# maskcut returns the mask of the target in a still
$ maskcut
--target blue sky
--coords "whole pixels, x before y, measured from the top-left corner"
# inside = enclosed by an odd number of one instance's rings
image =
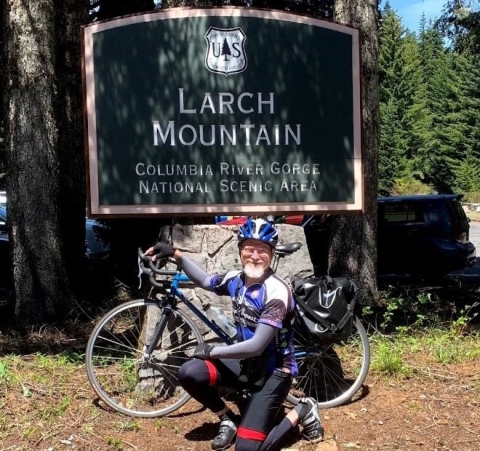
[[[422,13],[424,13],[428,23],[429,19],[434,19],[439,17],[447,0],[389,0],[391,6],[402,19],[403,26],[411,31],[418,31],[419,26]],[[387,0],[381,0],[381,8],[383,8]]]

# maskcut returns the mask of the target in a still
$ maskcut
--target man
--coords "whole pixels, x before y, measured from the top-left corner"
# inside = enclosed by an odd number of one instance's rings
[[[262,451],[272,449],[290,429],[300,423],[304,436],[311,441],[320,441],[323,437],[323,430],[315,400],[308,398],[304,399],[277,425],[277,417],[290,389],[292,379],[297,373],[292,336],[292,326],[294,318],[294,302],[290,286],[273,272],[270,266],[278,240],[278,234],[273,224],[261,219],[249,219],[238,231],[239,250],[243,271],[232,271],[224,275],[210,275],[176,249],[165,243],[159,243],[147,250],[145,254],[157,257],[174,257],[194,283],[219,295],[231,296],[238,342],[229,346],[215,346],[205,343],[199,344],[194,353],[194,359],[185,363],[179,370],[178,377],[181,384],[190,395],[218,416],[220,423],[220,429],[212,444],[212,450],[224,450],[234,443],[236,451]],[[248,390],[251,394],[241,418],[237,417],[218,395],[215,385]]]

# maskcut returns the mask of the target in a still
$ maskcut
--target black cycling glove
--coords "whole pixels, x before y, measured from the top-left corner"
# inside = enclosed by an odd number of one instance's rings
[[[204,360],[205,360],[210,358],[210,354],[214,346],[206,343],[200,343],[195,349],[193,355],[194,358],[198,358]]]
[[[175,250],[170,244],[162,242],[158,242],[157,244],[153,246],[154,254],[161,258],[173,257]]]

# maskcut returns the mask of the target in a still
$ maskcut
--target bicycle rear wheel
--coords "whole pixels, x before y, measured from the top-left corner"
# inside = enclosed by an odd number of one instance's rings
[[[88,379],[97,394],[108,406],[125,415],[140,417],[154,417],[163,416],[173,412],[187,402],[191,398],[180,385],[177,378],[177,370],[186,361],[191,359],[195,348],[203,339],[198,327],[180,310],[172,309],[165,327],[153,354],[149,357],[145,353],[156,326],[164,312],[158,301],[140,300],[133,300],[118,306],[107,313],[96,326],[90,336],[86,350],[86,363]]]
[[[339,342],[316,345],[304,344],[301,337],[295,338],[295,353],[299,369],[299,373],[293,383],[289,396],[287,400],[295,405],[300,397],[311,397],[317,400],[319,408],[329,408],[341,405],[353,399],[362,386],[367,376],[370,362],[370,348],[367,333],[356,315],[353,319],[351,334],[348,339]]]

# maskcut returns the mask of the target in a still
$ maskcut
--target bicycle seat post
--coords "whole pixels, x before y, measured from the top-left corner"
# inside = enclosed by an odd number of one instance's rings
[[[286,255],[285,253],[281,252],[275,251],[274,256],[272,267],[272,268],[275,272],[277,271],[280,259],[285,257]]]

